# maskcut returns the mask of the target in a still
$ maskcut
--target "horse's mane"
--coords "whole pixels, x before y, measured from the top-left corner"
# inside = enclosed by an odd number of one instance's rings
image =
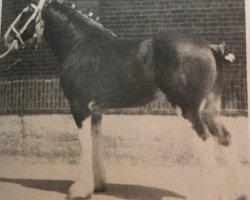
[[[49,6],[52,6],[62,14],[63,14],[69,18],[74,24],[79,24],[81,25],[83,23],[88,26],[97,30],[98,30],[104,34],[107,35],[114,37],[117,37],[115,33],[112,31],[106,28],[100,23],[88,16],[87,14],[73,8],[68,4],[64,2],[52,1]]]

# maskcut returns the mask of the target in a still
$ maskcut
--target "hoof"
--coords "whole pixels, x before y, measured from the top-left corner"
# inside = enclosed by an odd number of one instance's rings
[[[66,199],[69,200],[83,200],[90,199],[92,194],[93,194],[93,187],[89,185],[90,186],[88,186],[80,181],[75,182],[71,187],[70,187],[68,195]]]
[[[226,127],[222,127],[222,131],[223,135],[221,137],[220,135],[218,136],[219,142],[221,145],[226,146],[226,147],[230,145],[231,140],[231,136],[230,132],[229,132],[224,128]]]
[[[203,141],[206,141],[209,137],[209,135],[207,131],[206,132],[198,135]]]
[[[218,136],[218,138],[217,139],[219,144],[223,146],[228,147],[230,145],[231,141],[231,138],[229,133],[227,136]]]
[[[226,140],[218,140],[218,143],[223,146],[227,147],[230,146],[230,141]]]
[[[204,135],[200,135],[200,138],[204,141],[206,141],[207,140],[209,136],[205,134]]]
[[[94,191],[98,193],[101,193],[106,191],[106,180],[104,170],[98,170],[100,171],[96,171],[96,175],[94,179]]]
[[[95,187],[94,192],[98,193],[102,193],[106,191],[107,191],[107,189],[105,185],[103,185],[101,186]]]

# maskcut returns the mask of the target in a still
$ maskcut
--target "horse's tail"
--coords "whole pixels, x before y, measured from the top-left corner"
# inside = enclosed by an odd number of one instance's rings
[[[233,63],[235,60],[235,56],[229,51],[224,42],[218,45],[216,44],[210,44],[209,46],[214,56],[216,63],[217,75],[213,89],[220,95],[223,85],[223,68],[224,64],[226,64]]]
[[[222,52],[224,52],[223,49],[221,45],[216,45],[213,44],[209,45],[212,52],[214,56],[216,63],[217,72],[222,71],[222,63],[224,59],[223,56],[224,53]]]

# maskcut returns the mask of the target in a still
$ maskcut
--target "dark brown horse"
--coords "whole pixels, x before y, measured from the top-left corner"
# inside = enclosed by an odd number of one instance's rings
[[[233,55],[228,53],[224,45],[210,45],[202,39],[180,33],[163,33],[149,39],[124,41],[118,38],[114,33],[88,17],[79,13],[67,4],[55,0],[47,2],[42,11],[42,18],[45,22],[44,37],[51,47],[61,66],[60,80],[65,95],[69,101],[72,113],[79,130],[79,136],[82,150],[80,175],[78,180],[71,186],[68,197],[72,199],[78,197],[87,198],[96,190],[103,190],[105,186],[105,178],[103,166],[101,159],[101,112],[103,108],[120,108],[144,105],[154,99],[158,91],[164,92],[172,105],[180,107],[184,118],[188,119],[192,124],[199,137],[205,140],[210,133],[217,138],[218,142],[223,145],[229,145],[230,134],[222,124],[219,116],[222,85],[222,66],[224,62],[234,60]],[[39,23],[34,20],[21,35],[22,40],[35,39],[34,34],[39,27]],[[33,11],[32,7],[24,12],[16,28],[22,27]],[[15,34],[11,33],[6,39],[7,44],[16,38]]]

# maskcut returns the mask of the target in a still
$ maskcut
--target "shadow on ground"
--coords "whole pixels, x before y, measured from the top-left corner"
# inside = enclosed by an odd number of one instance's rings
[[[0,182],[11,183],[18,184],[24,187],[35,189],[58,192],[60,193],[67,194],[69,188],[73,182],[72,181],[56,180],[47,180],[29,179],[16,179],[4,178],[0,178]]]
[[[107,187],[107,191],[103,194],[107,195],[112,196],[123,199],[136,200],[153,200],[151,199],[158,200],[162,200],[162,198],[167,197],[172,197],[180,199],[186,199],[185,197],[176,193],[166,190],[150,187],[136,185],[116,184],[108,184]]]
[[[162,200],[162,198],[167,197],[173,197],[179,199],[186,199],[185,197],[176,193],[170,191],[157,188],[136,185],[116,184],[107,184],[107,191],[103,193],[98,193],[95,195],[105,195],[123,199],[136,200]],[[25,179],[16,179],[4,178],[0,178],[0,182],[19,184],[20,185],[27,188],[37,189],[41,190],[58,192],[60,193],[67,194],[69,188],[73,182],[68,180],[47,180]]]

